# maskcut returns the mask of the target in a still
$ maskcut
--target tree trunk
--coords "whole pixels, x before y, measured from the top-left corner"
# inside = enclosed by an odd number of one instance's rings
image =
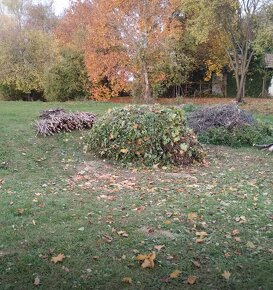
[[[147,68],[145,60],[142,60],[142,66],[144,86],[143,87],[143,96],[142,96],[144,101],[147,102],[149,102],[151,98],[151,94],[150,85],[148,74]]]
[[[245,76],[240,75],[239,81],[237,85],[236,100],[237,103],[242,103],[245,96]]]

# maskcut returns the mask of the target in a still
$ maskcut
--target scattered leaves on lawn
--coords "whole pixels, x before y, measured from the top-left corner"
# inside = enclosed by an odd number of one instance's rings
[[[195,220],[199,217],[198,216],[196,212],[192,212],[188,213],[188,220],[194,221]]]
[[[165,247],[165,245],[157,245],[153,247],[158,251],[158,252],[162,250],[161,249]]]
[[[240,234],[240,230],[236,229],[234,229],[231,234],[233,236]]]
[[[103,235],[102,240],[103,238],[103,241],[107,243],[111,243],[113,240],[113,238],[107,235]]]
[[[197,235],[196,242],[197,243],[204,243],[205,240],[204,239],[208,236],[207,232],[203,231],[199,232],[196,232],[196,237]]]
[[[37,278],[36,276],[33,283],[36,287],[37,286],[41,285],[40,279],[37,275]]]
[[[61,262],[65,259],[65,255],[61,253],[60,254],[51,258],[51,262],[53,262],[55,264],[59,262]]]
[[[191,285],[195,284],[197,279],[197,277],[195,276],[190,275],[187,279],[187,283]]]
[[[18,214],[22,215],[24,213],[25,209],[23,208],[18,208],[17,210]]]
[[[139,206],[141,207],[134,208],[133,211],[141,212],[145,210],[145,206]]]
[[[197,261],[192,260],[191,262],[198,268],[202,267],[201,266],[201,264]]]
[[[125,154],[128,153],[129,150],[126,148],[124,148],[120,150],[120,152]]]
[[[103,199],[108,201],[112,201],[116,199],[116,195],[108,195],[102,194],[104,195],[101,195],[97,197],[99,199],[97,200]]]
[[[122,282],[129,284],[132,284],[132,278],[130,277],[124,277],[122,280]]]
[[[154,268],[154,261],[156,257],[156,255],[154,251],[153,253],[147,254],[148,255],[142,254],[138,255],[136,258],[137,260],[142,262],[142,263],[141,267],[144,268]]]
[[[128,235],[125,231],[118,231],[117,234],[122,237],[126,237],[127,239]]]
[[[247,248],[251,249],[255,249],[256,247],[253,242],[249,241],[248,241],[246,245],[247,247]]]
[[[177,278],[178,278],[178,277],[182,272],[181,271],[177,269],[178,270],[176,270],[170,274],[170,278],[174,279]]]
[[[245,223],[246,221],[246,217],[244,216],[238,216],[240,217],[236,217],[235,220],[237,222],[241,224]]]
[[[229,279],[231,275],[231,273],[230,272],[225,270],[222,275],[222,278],[223,276],[226,280],[230,280]]]

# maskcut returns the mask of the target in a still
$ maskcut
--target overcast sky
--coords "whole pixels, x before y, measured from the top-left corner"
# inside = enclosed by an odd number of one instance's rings
[[[57,14],[59,15],[60,14],[64,11],[63,10],[69,6],[69,0],[54,0],[54,5],[56,13]]]

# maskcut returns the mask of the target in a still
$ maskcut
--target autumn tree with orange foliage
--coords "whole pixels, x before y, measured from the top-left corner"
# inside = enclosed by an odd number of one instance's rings
[[[56,35],[62,43],[76,46],[84,52],[86,65],[92,85],[92,97],[96,99],[108,99],[113,96],[117,96],[121,91],[135,91],[144,101],[148,101],[153,95],[153,89],[158,83],[166,81],[174,66],[178,66],[177,55],[174,51],[176,42],[180,40],[182,27],[174,16],[177,7],[175,0],[170,1],[160,0],[132,0],[128,1],[114,0],[94,0],[74,3],[60,23]],[[165,68],[169,65],[169,70]]]

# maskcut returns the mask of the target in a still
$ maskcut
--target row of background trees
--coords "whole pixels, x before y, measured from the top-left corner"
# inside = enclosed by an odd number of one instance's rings
[[[262,67],[263,55],[273,50],[273,0],[156,0],[100,0],[72,1],[69,7],[61,17],[56,16],[53,9],[53,2],[49,1],[38,4],[30,0],[0,0],[0,92],[6,99],[45,100],[58,100],[62,101],[88,97],[99,100],[103,100],[129,93],[146,101],[164,94],[171,88],[175,88],[176,94],[181,94],[181,85],[186,84],[191,76],[198,72],[203,71],[202,77],[208,80],[215,74],[221,74],[225,69],[232,72],[236,82],[236,98],[239,103],[245,97],[245,86],[247,77],[252,65],[255,69]]]

